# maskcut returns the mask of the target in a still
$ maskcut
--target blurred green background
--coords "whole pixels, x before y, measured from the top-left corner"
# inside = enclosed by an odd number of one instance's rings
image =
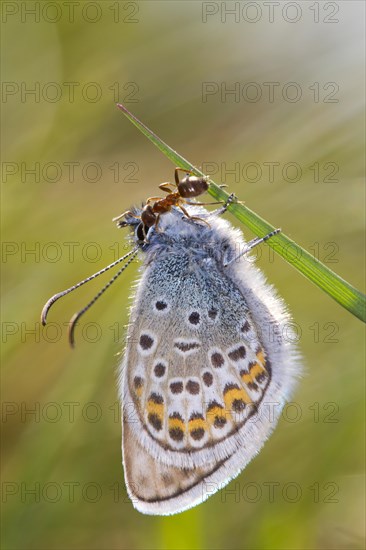
[[[264,246],[258,262],[290,307],[296,322],[306,369],[293,401],[261,453],[229,487],[193,510],[172,518],[146,517],[135,511],[126,496],[121,461],[116,376],[128,314],[130,287],[139,270],[136,262],[79,323],[76,350],[68,348],[67,320],[95,294],[104,281],[95,281],[59,302],[50,313],[48,329],[39,328],[39,312],[49,296],[101,268],[126,251],[125,231],[116,229],[110,219],[156,192],[158,183],[173,179],[173,166],[115,108],[116,101],[122,102],[170,145],[220,183],[226,183],[247,205],[287,234],[355,286],[362,289],[364,278],[364,71],[364,4],[360,2],[299,2],[295,3],[146,1],[140,2],[2,2],[3,87],[2,220],[3,227],[2,360],[2,547],[6,550],[192,548],[242,549],[364,548],[364,326]]]

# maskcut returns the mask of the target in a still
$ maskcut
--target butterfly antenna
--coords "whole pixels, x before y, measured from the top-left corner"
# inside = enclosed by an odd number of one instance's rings
[[[69,323],[69,342],[71,347],[74,347],[75,345],[74,333],[76,325],[81,316],[87,311],[91,308],[91,307],[100,297],[112,284],[123,272],[129,265],[132,262],[138,251],[137,247],[129,254],[133,254],[130,258],[126,263],[113,277],[96,295],[84,308],[75,314],[74,314]]]
[[[269,233],[263,237],[257,237],[248,242],[244,247],[244,248],[238,255],[233,258],[228,262],[224,264],[224,268],[236,261],[251,250],[263,242],[266,242],[267,240],[281,232],[281,228],[278,228]]]
[[[86,283],[107,271],[126,259],[133,254],[137,253],[137,246],[131,251],[125,255],[117,260],[96,273],[90,276],[73,286],[63,291],[56,294],[49,299],[44,306],[42,310],[41,317],[42,326],[46,325],[47,317],[49,311],[52,305],[60,298],[75,290]]]

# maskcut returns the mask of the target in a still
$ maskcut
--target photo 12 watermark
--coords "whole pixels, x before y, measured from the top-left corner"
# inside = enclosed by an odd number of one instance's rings
[[[71,104],[83,102],[89,104],[96,104],[106,99],[115,103],[121,102],[126,105],[139,103],[141,101],[140,88],[139,84],[133,81],[123,82],[116,81],[112,83],[92,81],[61,81],[29,81],[1,81],[1,103],[6,104],[10,104],[19,103],[24,104],[28,103],[33,104],[45,103],[54,104],[60,102],[65,102]]]
[[[325,1],[323,2],[313,2],[309,1],[303,2],[263,1],[265,2],[251,1],[204,1],[201,5],[201,17],[203,23],[220,22],[223,24],[235,23],[240,24],[277,23],[298,24],[302,22],[320,24],[318,23],[332,24],[336,24],[340,22],[340,2]]]
[[[100,183],[104,186],[106,182],[131,184],[140,182],[139,176],[140,168],[138,163],[134,161],[129,161],[122,163],[118,161],[103,163],[96,161],[85,161],[67,160],[61,161],[50,160],[45,162],[35,161],[4,161],[1,164],[1,178],[3,184],[13,184],[17,183],[26,184],[33,184],[37,183],[54,184],[60,183],[67,184],[77,184],[81,183],[92,184]]]
[[[221,184],[236,183],[274,183],[279,181],[289,183],[297,183],[304,180],[316,183],[339,183],[340,166],[337,162],[331,161],[322,162],[316,161],[305,164],[295,160],[282,161],[268,160],[259,162],[255,160],[224,162],[204,160],[201,165],[201,170],[210,177],[217,178]]]
[[[294,81],[283,82],[277,81],[250,82],[230,81],[205,81],[201,83],[201,97],[203,104],[214,101],[222,103],[259,103],[259,102],[271,104],[282,102],[292,104],[296,104],[301,101],[306,101],[316,103],[338,104],[340,100],[339,97],[340,87],[338,83],[333,81],[323,82],[316,81],[314,82],[302,83]]]
[[[88,24],[106,23],[125,24],[136,24],[140,22],[141,12],[141,2],[131,1],[106,0],[94,1],[75,1],[71,0],[63,1],[38,1],[26,0],[24,1],[3,1],[1,4],[1,15],[2,23],[20,22],[24,24],[37,23],[57,24],[59,22],[71,24],[75,24],[81,22]]]

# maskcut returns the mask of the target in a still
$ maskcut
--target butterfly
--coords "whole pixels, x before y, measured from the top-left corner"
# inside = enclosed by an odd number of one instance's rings
[[[49,308],[58,298],[122,261],[126,262],[114,277],[83,310],[73,317],[70,331],[72,343],[75,325],[79,318],[139,254],[143,261],[141,278],[138,283],[130,314],[124,357],[119,369],[119,393],[122,405],[122,451],[125,478],[128,494],[135,508],[144,514],[167,515],[179,513],[201,503],[236,477],[259,451],[275,427],[285,404],[290,398],[301,370],[301,361],[294,339],[288,337],[291,318],[284,303],[254,265],[247,260],[247,252],[279,231],[246,243],[241,232],[221,217],[227,205],[211,213],[201,206],[187,202],[183,210],[177,205],[170,206],[159,218],[159,224],[143,225],[143,209],[134,208],[124,214],[124,221],[118,225],[131,227],[132,251],[100,272],[50,299],[44,308],[42,319],[44,323]]]

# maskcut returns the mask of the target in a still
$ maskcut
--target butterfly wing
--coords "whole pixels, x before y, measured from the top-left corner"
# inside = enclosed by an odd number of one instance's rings
[[[258,451],[274,427],[286,397],[283,382],[288,367],[280,364],[282,375],[273,377],[273,360],[289,363],[289,353],[278,332],[279,321],[284,314],[277,299],[275,306],[265,301],[273,297],[254,268],[248,269],[249,280],[236,272],[237,266],[222,271],[209,257],[205,262],[192,263],[190,256],[182,254],[162,256],[147,267],[138,290],[131,317],[123,374],[123,450],[125,474],[129,494],[136,508],[142,512],[153,514],[170,514],[182,511],[204,500],[238,474]],[[263,299],[257,299],[258,287],[263,289]],[[251,292],[255,277],[256,293]],[[263,335],[265,320],[269,325]]]
[[[149,514],[168,515],[183,511],[203,501],[206,495],[213,494],[218,488],[215,482],[210,483],[210,476],[221,466],[215,463],[198,468],[186,469],[167,465],[153,458],[138,441],[132,430],[129,422],[124,421],[123,430],[123,456],[126,482],[129,495],[136,509],[141,512]]]

